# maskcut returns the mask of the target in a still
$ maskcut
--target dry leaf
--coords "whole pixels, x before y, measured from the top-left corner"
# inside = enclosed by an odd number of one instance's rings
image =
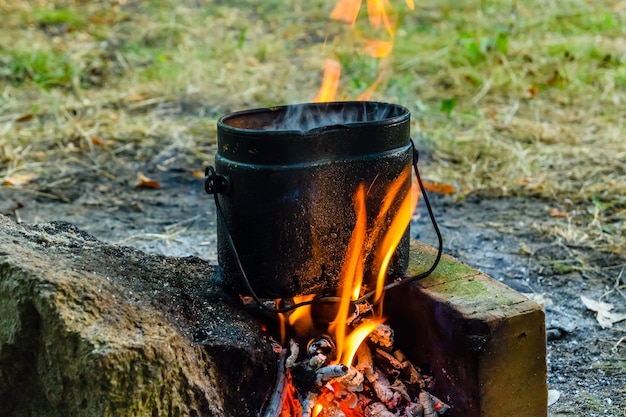
[[[626,314],[616,313],[610,311],[615,306],[612,304],[593,300],[581,295],[581,299],[584,305],[589,309],[597,312],[596,318],[602,328],[611,328],[613,324],[626,319]]]
[[[544,293],[523,293],[523,295],[527,297],[531,300],[543,306],[544,307],[548,307],[553,305],[554,304],[553,300]]]
[[[556,208],[550,208],[549,211],[549,215],[552,217],[561,218],[565,218],[569,217],[569,214],[560,210]]]
[[[548,406],[550,406],[557,402],[559,399],[561,395],[561,392],[557,390],[553,389],[549,390],[548,391]]]
[[[34,119],[34,114],[30,113],[29,114],[25,114],[17,118],[15,121],[19,123],[22,123],[30,121],[33,119]]]
[[[149,95],[143,92],[131,91],[123,100],[127,103],[135,103],[144,101],[148,99]]]
[[[454,194],[456,191],[454,185],[450,184],[432,183],[434,182],[423,181],[424,188],[428,191],[437,193],[442,194]]]
[[[27,174],[14,174],[3,179],[3,185],[9,185],[18,186],[25,185],[29,183],[33,180],[37,178],[37,175],[33,173]]]
[[[146,188],[159,189],[160,187],[160,183],[151,179],[147,177],[142,173],[138,171],[135,186],[137,188]]]

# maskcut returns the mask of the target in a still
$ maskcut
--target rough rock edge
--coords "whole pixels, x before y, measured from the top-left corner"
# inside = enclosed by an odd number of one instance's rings
[[[257,414],[271,389],[276,371],[275,357],[268,338],[258,325],[232,300],[221,291],[214,268],[198,258],[175,258],[146,254],[135,249],[105,244],[69,223],[55,222],[38,225],[18,225],[0,214],[0,416],[105,416],[122,415],[145,416],[237,416]]]

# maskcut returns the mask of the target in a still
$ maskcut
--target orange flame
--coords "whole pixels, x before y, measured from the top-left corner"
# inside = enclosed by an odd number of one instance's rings
[[[339,0],[330,15],[331,19],[353,25],[355,24],[358,16],[362,1],[363,0]]]
[[[347,319],[352,298],[356,292],[358,299],[358,295],[362,282],[363,266],[364,260],[362,251],[365,240],[367,226],[366,221],[365,188],[362,183],[358,188],[354,198],[355,211],[357,215],[357,221],[348,246],[346,254],[346,259],[342,267],[340,281],[341,300],[336,317],[329,327],[329,331],[335,335],[335,341],[337,349],[337,358],[342,355],[346,334],[346,327],[345,323]]]
[[[394,252],[409,224],[417,203],[419,195],[417,185],[413,183],[411,192],[406,195],[403,200],[397,214],[392,221],[384,238],[377,250],[375,264],[378,268],[378,274],[374,300],[375,303],[379,302],[382,296],[385,283],[387,268]]]
[[[404,196],[396,214],[390,223],[388,213],[407,181],[410,181],[411,169],[407,168],[390,184],[369,234],[367,228],[366,197],[367,193],[364,183],[359,186],[353,198],[356,221],[348,246],[340,275],[340,299],[338,311],[328,330],[334,336],[336,345],[336,358],[334,362],[350,366],[358,348],[365,339],[384,319],[382,315],[382,301],[387,269],[394,252],[408,226],[418,199],[418,191],[415,183],[411,188],[411,192]],[[366,0],[368,18],[371,29],[368,33],[373,36],[362,37],[363,52],[374,59],[383,60],[392,54],[395,38],[395,15],[391,14],[389,0]],[[348,334],[347,318],[353,301],[360,297],[363,278],[365,260],[373,254],[373,269],[376,276],[374,300],[381,307],[375,318],[363,321]],[[320,88],[313,101],[318,102],[334,101],[337,95],[341,74],[341,64],[335,59],[326,59],[323,77]],[[356,26],[360,10],[363,4],[363,0],[338,0],[330,15],[332,20]],[[287,319],[290,325],[312,326],[310,315],[310,306],[296,309]],[[385,78],[384,74],[390,67],[383,64],[387,61],[382,61],[376,79],[365,91],[358,96],[358,100],[369,100]],[[312,416],[320,416],[333,399],[319,398],[312,411]],[[415,8],[414,0],[404,0],[410,10]],[[293,300],[299,302],[305,300]]]
[[[319,415],[323,409],[323,405],[321,403],[317,403],[314,407],[312,413],[312,417],[315,417],[319,416]]]
[[[368,0],[367,3],[368,15],[370,23],[373,28],[379,28],[382,23],[389,34],[393,37],[393,31],[391,23],[387,12],[388,0]]]
[[[373,58],[380,60],[390,56],[394,46],[396,28],[395,15],[391,13],[391,8],[389,0],[366,0],[367,12],[369,23],[374,33],[373,37],[362,38],[363,52]],[[338,90],[341,70],[341,65],[335,59],[328,59],[326,63],[321,87],[313,101],[317,102],[334,101]],[[358,17],[363,1],[359,0],[338,0],[330,14],[332,20],[356,26]],[[357,100],[369,100],[382,81],[380,73],[371,86],[359,96]],[[404,0],[409,9],[414,10],[415,6],[414,0]]]
[[[351,366],[359,346],[385,320],[382,316],[382,296],[388,264],[410,221],[412,213],[417,203],[418,189],[416,184],[412,185],[411,192],[403,196],[397,212],[389,222],[388,213],[401,193],[406,182],[410,181],[411,171],[408,166],[390,184],[380,205],[380,209],[368,234],[366,200],[368,192],[364,183],[359,185],[353,197],[353,201],[356,220],[348,245],[340,274],[340,286],[338,290],[340,298],[338,312],[327,330],[334,336],[336,347],[336,358],[332,363]],[[364,319],[350,332],[347,323],[352,302],[360,297],[365,261],[371,254],[373,258],[373,270],[377,273],[376,280],[375,296],[381,311],[371,319]],[[342,396],[340,401],[331,388],[321,393],[312,411],[312,417],[326,415],[325,410],[334,409],[339,406],[346,416],[360,416],[364,414],[346,402]],[[304,306],[297,309],[287,317],[280,318],[293,326],[314,326],[310,314],[311,306]],[[298,408],[290,403],[285,403],[282,410],[288,413]],[[294,297],[294,302],[298,303],[309,300],[313,295]],[[370,184],[371,189],[375,181]],[[372,251],[375,244],[376,250]]]
[[[337,363],[347,364],[348,366],[352,364],[354,357],[358,348],[368,335],[374,331],[378,325],[383,323],[384,319],[381,317],[379,318],[370,320],[362,323],[350,333],[345,342],[345,347],[338,357]]]
[[[380,234],[384,229],[387,215],[391,207],[403,185],[408,179],[411,174],[410,168],[406,167],[402,172],[389,186],[380,206],[379,212],[373,224],[372,231],[369,236],[365,248],[365,252],[369,254],[378,240],[380,240]]]
[[[313,324],[310,313],[311,305],[306,305],[296,309],[289,315],[288,320],[289,324],[292,326],[302,325],[304,327],[311,327]],[[311,300],[316,296],[313,294],[310,295],[296,296],[293,297],[294,304],[298,304],[302,302],[306,302]]]
[[[325,66],[322,84],[319,91],[313,101],[316,102],[325,102],[334,101],[338,89],[341,72],[341,65],[338,61],[331,59],[327,59]]]
[[[391,54],[394,44],[393,40],[368,39],[364,40],[365,49],[365,53],[374,58],[378,59],[387,57]]]
[[[341,363],[350,367],[357,349],[363,341],[377,326],[383,322],[382,314],[378,314],[378,318],[362,323],[348,335],[346,323],[351,302],[359,297],[363,276],[363,266],[366,255],[371,249],[386,225],[386,215],[403,186],[410,179],[411,171],[408,166],[389,186],[370,235],[366,237],[367,217],[365,201],[365,186],[361,183],[354,197],[354,204],[357,220],[346,253],[346,258],[341,272],[340,303],[338,312],[328,331],[334,334],[337,350],[337,358],[336,363]],[[409,224],[413,212],[417,203],[418,189],[415,184],[403,199],[398,211],[392,220],[374,256],[374,268],[378,271],[375,290],[375,302],[381,300],[387,269],[394,252]]]

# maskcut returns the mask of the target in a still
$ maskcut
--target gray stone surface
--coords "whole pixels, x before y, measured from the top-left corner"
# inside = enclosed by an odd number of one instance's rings
[[[27,226],[17,224],[0,215],[0,416],[243,416],[256,414],[270,391],[276,374],[276,359],[267,336],[236,302],[222,292],[216,281],[214,267],[197,258],[176,258],[146,254],[135,249],[104,244],[68,223],[53,223]]]

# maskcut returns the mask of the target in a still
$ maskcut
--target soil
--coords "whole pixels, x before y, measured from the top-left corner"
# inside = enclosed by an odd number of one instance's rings
[[[461,202],[450,196],[431,195],[431,199],[444,239],[444,251],[542,303],[547,314],[549,386],[553,403],[549,408],[551,416],[626,416],[626,367],[625,348],[626,322],[615,323],[612,328],[602,329],[592,312],[583,305],[580,295],[615,304],[617,312],[625,313],[625,297],[618,287],[625,281],[626,259],[584,248],[567,246],[551,235],[541,233],[539,227],[548,216],[548,203],[529,199],[468,197]],[[22,188],[0,187],[0,212],[24,223],[38,223],[56,220],[69,221],[103,241],[134,247],[149,252],[173,256],[197,256],[216,264],[215,211],[212,198],[204,192],[204,181],[191,173],[204,169],[203,162],[176,157],[176,149],[168,148],[171,154],[164,155],[156,151],[147,160],[137,161],[131,155],[100,160],[89,169],[83,165],[51,166],[49,175]],[[432,244],[436,242],[422,202],[411,226],[411,237]],[[135,174],[140,171],[160,184],[160,189],[135,187]]]

